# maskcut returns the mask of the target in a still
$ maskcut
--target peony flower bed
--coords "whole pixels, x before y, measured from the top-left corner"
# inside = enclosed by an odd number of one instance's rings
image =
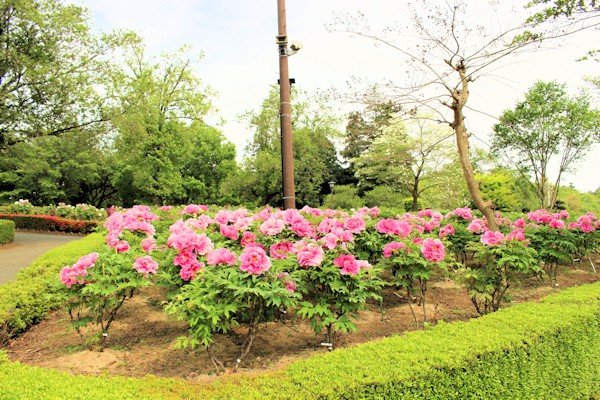
[[[434,273],[452,273],[465,286],[476,309],[482,314],[497,310],[514,280],[529,274],[555,282],[555,265],[584,257],[598,250],[600,221],[591,213],[570,221],[567,212],[553,213],[540,210],[513,220],[500,216],[501,232],[489,232],[485,219],[477,218],[469,208],[459,208],[445,215],[428,209],[418,213],[381,217],[379,208],[361,208],[351,213],[305,207],[300,210],[281,210],[268,207],[253,213],[245,209],[217,209],[191,204],[180,210],[166,206],[154,211],[144,205],[111,214],[105,225],[107,246],[102,252],[89,254],[61,271],[60,277],[65,286],[61,292],[73,324],[89,347],[105,347],[109,329],[123,303],[143,287],[154,284],[167,288],[164,311],[189,324],[189,333],[177,342],[183,347],[204,346],[217,370],[225,370],[225,360],[217,359],[212,351],[213,336],[244,325],[247,332],[234,359],[227,361],[236,368],[251,350],[253,340],[260,324],[278,319],[284,313],[293,313],[308,320],[316,334],[323,334],[323,345],[334,348],[338,332],[356,331],[355,321],[369,299],[381,300],[381,291],[386,285],[401,288],[423,309],[422,318],[415,323],[426,323],[427,284]],[[472,261],[464,263],[466,253],[474,255]],[[83,327],[94,326],[93,335]]]

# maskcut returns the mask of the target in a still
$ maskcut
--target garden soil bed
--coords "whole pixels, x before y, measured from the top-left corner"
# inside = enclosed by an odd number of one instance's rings
[[[10,359],[25,364],[57,369],[74,373],[119,375],[133,377],[140,377],[149,374],[162,377],[173,377],[201,381],[213,380],[214,367],[205,351],[201,348],[195,351],[173,348],[177,338],[186,335],[186,325],[172,319],[163,312],[160,305],[158,289],[146,290],[126,302],[109,333],[107,348],[102,352],[85,350],[79,335],[70,327],[68,314],[62,310],[52,313],[44,320],[19,337],[9,342],[6,348]],[[321,345],[322,336],[315,335],[306,321],[288,317],[280,321],[262,325],[250,352],[240,365],[239,370],[253,373],[282,368],[293,361],[329,351]],[[383,308],[377,303],[370,303],[357,322],[358,332],[341,335],[338,340],[338,347],[346,347],[365,342],[402,334],[415,328],[413,316],[403,292],[387,289],[384,293]],[[441,280],[430,284],[427,311],[429,320],[457,321],[478,317],[464,289],[452,281]],[[600,281],[600,273],[593,273],[588,262],[579,267],[562,269],[558,277],[559,287],[550,287],[533,280],[523,283],[512,291],[512,301],[505,306],[526,301],[537,301],[544,296],[566,287]],[[235,360],[238,349],[237,342],[240,338],[233,335],[216,335],[215,352],[220,359]]]

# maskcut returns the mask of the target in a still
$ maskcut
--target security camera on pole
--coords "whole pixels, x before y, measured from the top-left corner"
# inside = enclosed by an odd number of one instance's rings
[[[286,15],[285,0],[277,0],[278,14],[278,34],[276,37],[276,41],[279,51],[280,83],[280,118],[281,140],[282,171],[283,193],[283,209],[292,209],[296,207],[295,202],[294,173],[291,118],[290,81],[288,67],[288,56],[296,53],[303,46],[299,43],[295,42],[288,49],[288,43],[286,23]]]

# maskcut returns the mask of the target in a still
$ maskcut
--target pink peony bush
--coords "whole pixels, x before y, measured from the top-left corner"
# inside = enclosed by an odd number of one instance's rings
[[[164,206],[155,214],[148,207],[138,206],[111,214],[106,223],[107,247],[105,251],[89,255],[66,267],[60,273],[73,322],[80,327],[91,321],[101,324],[101,333],[107,333],[110,322],[99,315],[108,312],[114,318],[119,307],[141,287],[156,283],[167,288],[167,312],[189,323],[188,336],[179,339],[179,346],[204,346],[216,368],[222,370],[225,364],[215,356],[211,348],[216,333],[226,333],[239,326],[245,327],[246,336],[232,365],[246,356],[259,325],[293,311],[309,321],[316,334],[325,334],[325,342],[334,346],[338,332],[350,332],[356,329],[354,322],[368,299],[380,299],[381,289],[386,283],[406,291],[407,297],[423,308],[422,324],[426,322],[427,284],[434,274],[448,274],[448,267],[467,259],[467,254],[473,254],[475,263],[459,269],[459,275],[478,311],[483,313],[495,310],[505,298],[509,285],[516,277],[539,273],[540,250],[544,246],[552,249],[553,238],[588,238],[586,243],[574,244],[575,248],[597,249],[597,217],[585,214],[568,225],[568,213],[549,213],[541,209],[513,221],[498,214],[502,232],[490,232],[484,218],[479,218],[468,208],[459,208],[445,215],[428,208],[416,214],[384,215],[376,208],[361,208],[351,213],[305,207],[300,210],[282,210],[266,207],[254,213],[244,209],[212,209],[203,205],[191,204],[180,209]],[[110,308],[101,310],[105,299]],[[577,252],[572,249],[567,252],[570,257]],[[86,309],[96,314],[85,314]]]

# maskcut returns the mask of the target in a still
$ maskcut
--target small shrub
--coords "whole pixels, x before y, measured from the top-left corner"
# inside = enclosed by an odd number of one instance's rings
[[[0,245],[10,243],[14,241],[15,229],[15,224],[13,221],[5,220],[0,220]]]
[[[39,321],[46,315],[49,310],[57,308],[63,304],[48,295],[52,293],[58,288],[58,272],[64,266],[73,263],[77,258],[100,248],[104,242],[104,238],[98,234],[92,234],[80,240],[71,242],[51,250],[36,260],[28,267],[19,271],[15,281],[11,281],[0,286],[0,346],[10,339]]]

